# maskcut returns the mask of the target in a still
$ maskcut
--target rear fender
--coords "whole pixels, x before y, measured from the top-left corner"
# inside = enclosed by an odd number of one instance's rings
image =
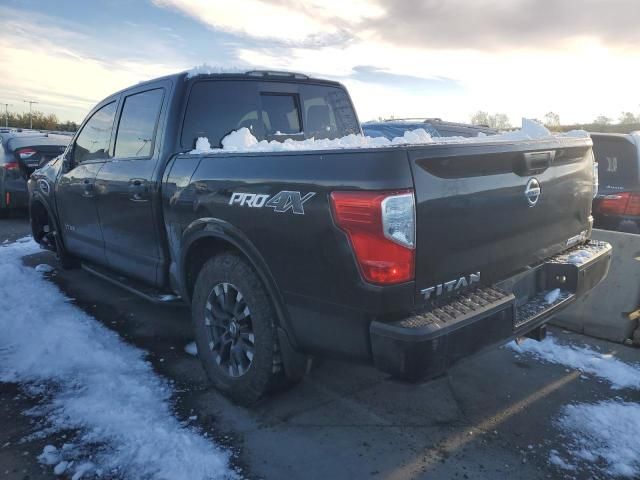
[[[58,233],[58,239],[61,243],[62,247],[65,249],[63,236],[61,235],[61,231],[59,221],[57,217],[54,213],[47,197],[38,190],[34,190],[30,195],[29,204],[30,221],[32,230],[32,235],[35,239],[36,235],[32,212],[33,204],[38,203],[42,205],[46,212],[49,218],[49,221],[53,223],[53,227]]]
[[[293,331],[290,327],[289,317],[275,280],[266,262],[251,241],[238,229],[228,222],[215,218],[202,218],[191,223],[184,231],[181,244],[179,264],[175,266],[179,276],[178,280],[180,292],[183,298],[190,303],[192,293],[188,291],[187,266],[186,261],[193,245],[199,240],[206,238],[211,238],[223,241],[238,250],[247,259],[259,276],[273,302],[277,317],[278,325],[287,332],[290,341],[293,340],[289,332]]]

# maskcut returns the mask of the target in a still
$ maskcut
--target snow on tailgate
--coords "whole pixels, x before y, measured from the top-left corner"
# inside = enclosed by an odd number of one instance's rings
[[[74,478],[100,476],[134,479],[224,479],[238,477],[229,467],[229,454],[191,428],[185,427],[171,414],[171,386],[154,372],[143,351],[124,343],[117,335],[75,306],[50,282],[42,278],[42,274],[22,264],[21,257],[39,251],[37,246],[31,239],[0,247],[0,269],[5,280],[0,287],[0,333],[0,381],[20,383],[26,391],[44,396],[45,402],[27,413],[41,418],[42,435],[63,431],[77,431],[75,438],[67,438],[68,445],[47,446],[40,457],[41,462],[51,466],[55,474],[62,473]]]

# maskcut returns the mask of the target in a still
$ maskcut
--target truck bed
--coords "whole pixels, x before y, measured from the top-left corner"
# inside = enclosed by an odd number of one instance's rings
[[[297,345],[311,351],[324,350],[329,343],[334,351],[349,357],[371,358],[367,329],[372,319],[392,319],[424,306],[434,298],[426,299],[424,291],[464,277],[479,274],[479,286],[489,286],[585,240],[591,228],[590,201],[593,191],[591,141],[587,138],[559,138],[540,140],[425,145],[290,152],[218,153],[177,156],[169,167],[163,193],[165,214],[171,248],[179,250],[178,242],[204,217],[237,227],[247,242],[254,246],[282,296]],[[415,191],[417,228],[415,280],[390,287],[380,287],[363,281],[345,233],[335,226],[329,198],[331,192],[352,190]],[[276,213],[273,209],[229,206],[233,193],[242,193],[272,196],[283,191],[299,192],[301,196],[313,192],[313,198],[304,204],[304,214]],[[541,191],[533,207],[524,193],[531,178],[537,178]],[[456,294],[443,286],[441,296]]]

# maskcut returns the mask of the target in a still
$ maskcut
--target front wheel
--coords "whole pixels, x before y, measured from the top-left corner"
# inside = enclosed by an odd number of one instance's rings
[[[225,253],[212,258],[205,263],[196,280],[192,304],[192,319],[198,350],[198,355],[209,378],[218,389],[238,403],[249,406],[270,390],[286,381],[281,361],[277,333],[275,311],[259,277],[245,260],[233,253]]]

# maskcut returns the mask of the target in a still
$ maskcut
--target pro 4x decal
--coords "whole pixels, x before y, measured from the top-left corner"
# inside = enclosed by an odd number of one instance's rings
[[[257,194],[251,193],[233,192],[229,201],[229,206],[237,205],[242,207],[246,206],[252,208],[260,208],[264,207],[271,208],[278,213],[284,213],[291,210],[294,214],[304,215],[304,204],[314,196],[317,192],[309,192],[303,195],[298,191],[282,191],[270,197],[268,194]]]

